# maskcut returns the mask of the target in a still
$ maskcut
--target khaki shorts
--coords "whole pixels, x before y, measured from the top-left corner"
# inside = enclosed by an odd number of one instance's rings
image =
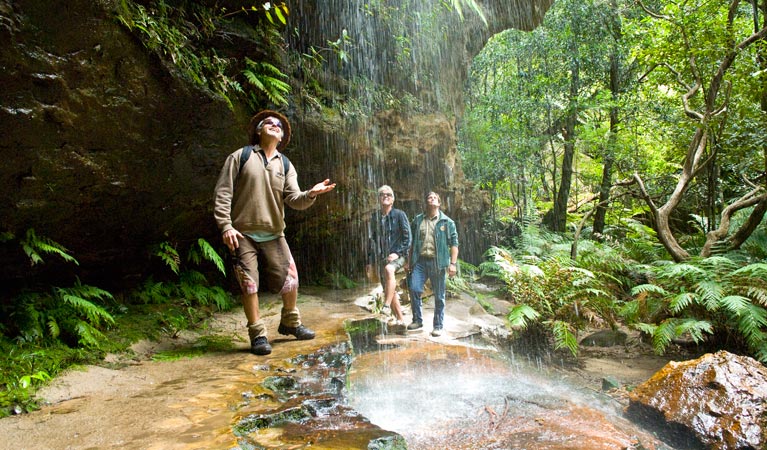
[[[239,246],[236,251],[236,255],[234,267],[235,274],[243,294],[254,294],[259,292],[259,276],[263,275],[266,286],[273,293],[285,293],[298,288],[297,270],[289,248],[284,237],[265,242],[257,242],[246,236],[239,240]]]
[[[385,269],[384,271],[385,266],[389,265],[394,267],[394,272],[395,274],[401,270],[405,263],[405,256],[401,256],[395,260],[389,263],[386,263],[386,260],[381,261],[381,262],[378,266],[378,271],[381,283],[385,282]]]

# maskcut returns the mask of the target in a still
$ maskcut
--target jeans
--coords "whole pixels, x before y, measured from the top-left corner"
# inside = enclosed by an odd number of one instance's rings
[[[437,268],[436,260],[432,259],[419,259],[412,271],[410,277],[410,284],[411,306],[414,323],[423,323],[423,320],[421,307],[422,303],[421,298],[426,280],[430,280],[435,300],[435,309],[433,323],[434,329],[442,329],[443,325],[445,304],[446,288],[446,270]]]

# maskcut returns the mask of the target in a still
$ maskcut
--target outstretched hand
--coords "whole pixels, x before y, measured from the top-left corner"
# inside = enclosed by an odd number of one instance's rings
[[[329,179],[325,179],[323,182],[318,183],[309,190],[309,196],[313,198],[319,195],[332,191],[336,187],[336,183],[331,183]]]

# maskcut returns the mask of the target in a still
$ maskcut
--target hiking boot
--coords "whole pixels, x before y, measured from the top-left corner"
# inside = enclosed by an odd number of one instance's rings
[[[272,347],[268,342],[267,338],[263,336],[259,336],[251,340],[251,353],[258,355],[269,355],[272,351]]]
[[[437,337],[441,336],[443,332],[442,329],[436,328],[431,332],[431,336],[436,337]]]
[[[420,322],[414,322],[407,326],[407,330],[411,331],[416,330],[423,328],[423,324]]]
[[[278,333],[284,335],[291,335],[295,336],[299,340],[312,340],[315,336],[315,332],[308,328],[302,325],[295,327],[290,327],[286,326],[281,323],[278,328]]]

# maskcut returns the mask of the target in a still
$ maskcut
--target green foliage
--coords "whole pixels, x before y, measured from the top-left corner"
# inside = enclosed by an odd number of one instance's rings
[[[625,271],[629,264],[616,250],[608,245],[591,242],[576,262],[569,258],[569,243],[559,235],[546,232],[531,224],[524,231],[515,241],[518,245],[513,249],[493,247],[485,254],[488,260],[480,266],[482,276],[496,278],[505,284],[507,293],[515,304],[507,316],[508,325],[514,329],[527,329],[533,324],[540,324],[552,334],[556,348],[566,349],[576,356],[578,349],[576,333],[588,325],[617,325],[616,299],[625,288],[626,279],[612,274]]]
[[[245,60],[246,67],[242,72],[248,82],[259,91],[263,93],[268,97],[270,101],[277,105],[287,105],[288,102],[285,96],[290,93],[290,85],[279,79],[288,77],[276,67],[268,62],[256,62],[246,57]],[[258,98],[252,92],[250,96],[251,105],[255,106],[259,104]]]
[[[196,243],[197,244],[190,247],[188,253],[188,260],[196,265],[201,265],[203,261],[211,261],[222,275],[226,275],[226,271],[223,259],[209,243],[204,238],[199,238]]]
[[[71,345],[98,348],[104,338],[101,331],[115,322],[112,316],[105,308],[104,303],[113,300],[112,294],[102,289],[81,283],[77,278],[74,285],[69,287],[52,287],[45,289],[29,289],[20,291],[11,301],[3,305],[2,331],[4,335],[13,337],[19,342],[35,343],[39,345],[54,343],[61,339]],[[65,261],[77,264],[76,259],[70,255],[65,247],[48,238],[37,235],[33,229],[29,229],[19,243],[33,266],[44,262],[41,254],[52,254],[60,257]],[[4,239],[9,240],[13,238],[13,233],[6,233]]]
[[[4,356],[0,361],[0,418],[13,414],[21,414],[37,409],[38,405],[34,398],[34,392],[58,373],[62,368],[74,360],[82,359],[81,350],[73,349],[55,343],[50,346],[43,348],[24,343],[12,342],[0,336],[0,350]]]
[[[33,228],[27,230],[24,238],[20,240],[20,244],[30,261],[31,265],[39,264],[44,262],[41,254],[46,254],[59,256],[64,260],[79,265],[79,263],[75,258],[71,256],[66,248],[50,239],[49,238],[37,236]],[[11,240],[15,236],[11,233],[6,233],[4,240]]]
[[[40,344],[54,340],[62,339],[70,344],[98,348],[104,338],[100,330],[114,323],[114,319],[100,303],[106,300],[112,300],[112,295],[102,289],[82,284],[78,279],[74,286],[66,288],[54,288],[49,292],[27,292],[20,295],[13,301],[9,316],[14,321],[16,340],[24,342],[32,342]]]
[[[246,57],[241,61],[234,58],[221,57],[207,42],[235,16],[252,14],[257,20],[266,19],[257,29],[262,33],[264,47],[277,47],[281,38],[278,34],[269,32],[285,25],[289,10],[285,2],[268,2],[230,12],[225,8],[209,7],[191,2],[171,6],[163,0],[153,1],[146,6],[127,0],[121,0],[118,21],[128,29],[137,33],[146,48],[157,53],[163,60],[172,64],[184,78],[202,88],[208,89],[222,98],[233,109],[233,98],[246,92],[236,75],[240,72],[254,90],[247,93],[248,101],[253,105],[259,104],[256,92],[261,92],[276,104],[288,104],[285,95],[290,92],[290,86],[281,80],[288,77],[268,61],[256,62]],[[236,68],[245,66],[241,71]]]
[[[763,361],[767,354],[767,263],[741,264],[723,255],[703,259],[694,258],[684,263],[659,262],[650,267],[654,278],[648,283],[635,286],[631,292],[634,297],[620,312],[628,323],[651,336],[654,349],[659,353],[664,353],[674,339],[686,336],[699,343],[716,334],[734,335],[735,346],[742,345]]]
[[[232,306],[233,302],[231,295],[218,285],[212,285],[204,273],[190,268],[182,267],[182,258],[173,243],[166,241],[159,244],[152,253],[160,259],[178,277],[176,280],[156,281],[150,275],[138,291],[134,293],[135,297],[145,304],[179,304],[191,311],[193,307],[215,306],[217,310],[227,310]],[[223,259],[207,241],[201,238],[189,245],[186,260],[198,267],[207,261],[213,264],[219,273],[226,275]]]
[[[524,304],[520,304],[514,306],[510,311],[507,317],[507,320],[511,328],[527,328],[529,324],[539,319],[540,315],[535,309],[528,305]]]

